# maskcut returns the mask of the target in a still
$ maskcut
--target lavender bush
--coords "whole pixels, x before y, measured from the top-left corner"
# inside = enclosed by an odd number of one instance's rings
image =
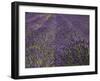
[[[87,15],[78,15],[60,14],[40,13],[37,13],[27,12],[25,14],[25,26],[26,24],[25,31],[25,66],[26,68],[43,67],[49,67],[66,66],[70,66],[85,65],[89,65],[89,16]]]

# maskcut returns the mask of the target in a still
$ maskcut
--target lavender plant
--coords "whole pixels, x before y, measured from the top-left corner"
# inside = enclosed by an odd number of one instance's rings
[[[72,66],[85,65],[89,65],[89,16],[87,15],[79,15],[61,14],[43,13],[38,13],[26,12],[25,15],[25,67],[27,68],[44,67],[50,67],[67,66]]]

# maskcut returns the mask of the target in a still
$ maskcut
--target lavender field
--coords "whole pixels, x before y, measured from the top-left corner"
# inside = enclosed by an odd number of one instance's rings
[[[26,12],[25,15],[25,67],[28,68],[45,67],[50,67],[67,66],[74,66],[89,65],[89,15],[80,15],[62,14],[58,14],[42,13],[38,13]]]

